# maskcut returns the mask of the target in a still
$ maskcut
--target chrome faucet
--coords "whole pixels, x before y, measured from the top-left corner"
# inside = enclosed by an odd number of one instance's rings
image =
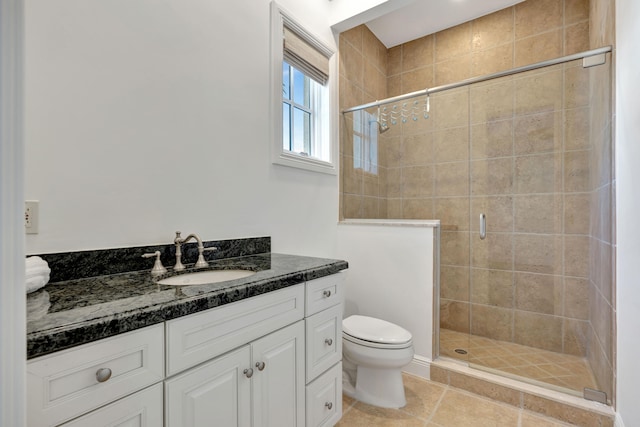
[[[204,251],[213,251],[218,249],[214,247],[205,248],[201,239],[195,234],[190,234],[185,238],[181,238],[181,231],[176,231],[176,236],[174,240],[176,255],[176,262],[174,267],[174,271],[180,271],[186,269],[181,260],[182,253],[181,250],[182,244],[187,243],[189,240],[194,239],[197,241],[199,254],[197,262],[195,264],[195,268],[200,268],[207,267],[208,264],[203,255]]]

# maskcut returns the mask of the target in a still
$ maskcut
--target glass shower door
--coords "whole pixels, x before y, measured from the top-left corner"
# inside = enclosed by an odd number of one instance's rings
[[[590,140],[589,69],[582,68],[582,61],[575,61],[471,85],[469,97],[470,143],[470,288],[469,319],[470,340],[469,365],[581,395],[584,387],[598,388],[586,357],[589,343],[589,311],[590,202],[591,198],[590,167],[593,147]]]

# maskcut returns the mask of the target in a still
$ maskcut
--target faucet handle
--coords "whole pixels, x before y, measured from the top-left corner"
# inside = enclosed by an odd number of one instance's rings
[[[142,255],[143,258],[150,258],[155,256],[156,258],[154,265],[150,273],[154,276],[158,276],[167,272],[166,268],[162,265],[162,263],[160,259],[160,255],[161,255],[160,251],[156,251],[153,253],[147,253]]]
[[[217,248],[216,247],[212,247],[206,248],[202,247],[200,248],[199,249],[199,254],[198,259],[195,265],[195,268],[203,268],[208,267],[208,263],[207,262],[204,258],[203,253],[217,250]]]

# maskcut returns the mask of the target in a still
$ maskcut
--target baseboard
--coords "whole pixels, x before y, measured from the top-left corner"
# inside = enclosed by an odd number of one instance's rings
[[[411,363],[404,368],[403,371],[409,374],[426,379],[430,379],[430,371],[431,359],[421,356],[415,355]]]
[[[614,427],[625,427],[624,423],[619,413],[617,413],[615,414]]]

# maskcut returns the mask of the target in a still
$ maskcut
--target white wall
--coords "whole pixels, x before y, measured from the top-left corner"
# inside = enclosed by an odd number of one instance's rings
[[[346,279],[344,316],[358,314],[381,318],[396,324],[408,330],[412,334],[416,357],[423,361],[430,361],[432,357],[433,323],[434,267],[438,265],[433,259],[439,252],[434,247],[434,237],[437,233],[438,221],[415,221],[379,220],[363,221],[353,220],[353,223],[343,223],[338,228],[338,257],[349,260],[349,269]]]
[[[638,264],[640,257],[640,223],[637,216],[640,211],[639,187],[640,183],[640,93],[640,57],[638,57],[638,40],[640,40],[640,3],[636,0],[616,0],[616,175],[617,191],[616,200],[617,222],[617,369],[617,410],[621,419],[627,427],[640,426],[640,394],[638,387],[640,383],[640,279]]]
[[[338,216],[338,177],[270,164],[269,150],[269,0],[212,1],[208,0],[31,0],[25,3],[26,48],[25,101],[26,198],[40,200],[40,234],[27,236],[27,254],[172,242],[174,231],[196,232],[205,240],[271,235],[274,251],[333,257],[335,246],[335,226]],[[329,1],[281,0],[280,4],[328,45],[336,47],[329,25]]]
[[[26,419],[26,407],[25,403],[26,389],[26,353],[25,326],[26,300],[24,288],[24,239],[23,232],[24,214],[21,208],[24,199],[22,174],[23,164],[22,119],[22,57],[23,53],[22,0],[0,0],[0,426],[24,426]]]

